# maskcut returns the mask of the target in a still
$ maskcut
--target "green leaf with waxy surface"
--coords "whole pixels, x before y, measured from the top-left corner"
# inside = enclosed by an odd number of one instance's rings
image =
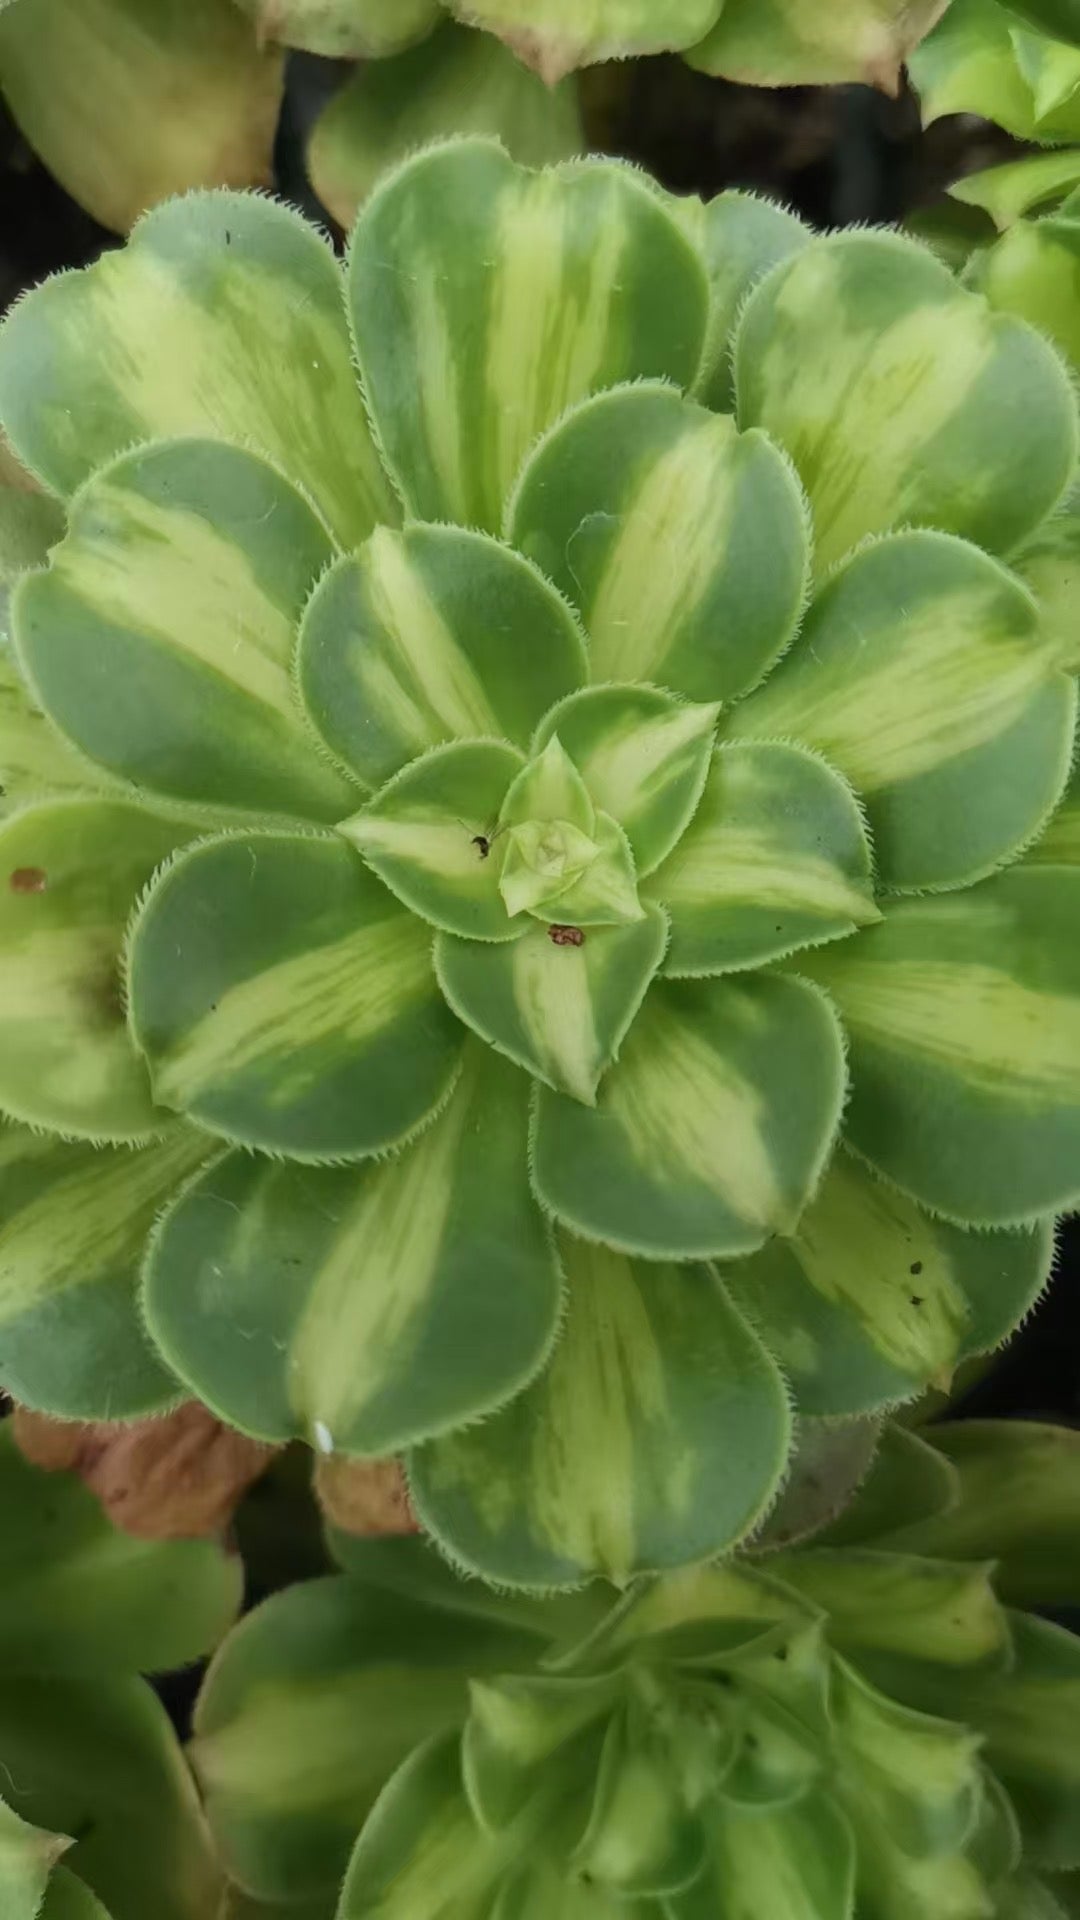
[[[1075,936],[1080,903],[1080,873],[1056,867],[1014,868],[961,894],[905,900],[888,907],[883,924],[867,931],[854,949],[824,948],[801,957],[799,965],[832,995],[849,1033],[852,1094],[846,1125],[851,1144],[885,1174],[927,1206],[968,1225],[1013,1224],[1073,1203],[1080,1189],[1080,953]]]
[[[708,288],[703,264],[661,196],[628,169],[590,160],[532,176],[517,169],[495,143],[464,141],[414,157],[378,188],[359,218],[349,257],[350,304],[359,365],[379,443],[411,515],[499,531],[507,497],[528,448],[571,404],[618,381],[653,376],[690,384],[701,360],[708,314]]]
[[[144,1308],[156,1344],[190,1388],[234,1425],[275,1442],[300,1434],[323,1450],[379,1456],[483,1414],[516,1394],[543,1364],[556,1333],[562,1286],[548,1230],[528,1189],[526,1158],[528,1081],[489,1051],[474,1046],[446,1110],[401,1154],[356,1168],[299,1169],[232,1152],[185,1188],[153,1235],[144,1282]]]
[[[575,1231],[650,1259],[733,1257],[759,1248],[773,1232],[789,1230],[810,1198],[833,1143],[846,1084],[840,1030],[826,1000],[801,981],[767,975],[755,980],[658,983],[649,995],[616,1064],[603,1082],[595,1109],[542,1089],[538,1098],[532,1173],[540,1200]]]
[[[457,1070],[463,1036],[434,986],[429,930],[406,912],[342,841],[307,834],[268,833],[222,836],[189,849],[159,878],[136,917],[130,941],[128,990],[131,1030],[149,1065],[155,1097],[230,1141],[310,1162],[359,1157],[398,1145],[426,1121],[446,1098]]]
[[[588,669],[584,638],[571,612],[546,579],[517,553],[485,536],[456,527],[411,525],[400,534],[381,527],[359,553],[340,559],[323,579],[305,611],[300,640],[297,684],[310,720],[344,765],[365,784],[377,788],[426,750],[456,739],[493,736],[527,751],[535,727],[552,704],[584,683]]]
[[[760,680],[791,640],[802,609],[809,555],[805,503],[790,467],[762,433],[739,434],[733,421],[693,404],[671,387],[647,383],[602,394],[570,412],[530,454],[507,510],[510,540],[545,570],[580,613],[589,636],[591,671],[597,681],[654,683],[699,702],[736,697]]]
[[[171,1192],[205,1160],[212,1145],[199,1131],[174,1124],[158,1141],[137,1150],[69,1143],[21,1128],[3,1127],[0,1137],[0,1382],[24,1404],[70,1419],[128,1418],[155,1411],[177,1398],[178,1384],[148,1340],[136,1305],[138,1271],[148,1233]]]
[[[905,890],[968,884],[1012,856],[1040,829],[1058,798],[1069,770],[1076,713],[1075,686],[1059,669],[1059,648],[1040,622],[1037,604],[1014,577],[974,547],[930,532],[893,535],[856,554],[826,582],[809,613],[799,646],[758,691],[736,709],[725,731],[738,737],[796,739],[818,750],[849,779],[866,804],[880,882],[885,888]]]
[[[790,454],[811,502],[819,577],[869,535],[915,524],[958,534],[996,553],[1008,554],[1056,505],[1073,474],[1077,452],[1076,420],[1064,372],[1051,348],[1010,316],[993,313],[927,251],[895,235],[852,232],[817,241],[769,275],[753,293],[742,314],[734,347],[739,425],[762,428]]]
[[[434,1442],[412,1455],[409,1479],[419,1516],[463,1564],[487,1577],[515,1585],[560,1588],[577,1585],[592,1569],[620,1582],[641,1571],[682,1564],[726,1549],[753,1528],[776,1492],[790,1440],[790,1413],[780,1373],[707,1268],[637,1261],[562,1233],[558,1240],[568,1288],[565,1326],[549,1365],[537,1381],[492,1420]]]
[[[685,834],[644,889],[663,903],[671,918],[671,939],[663,971],[670,976],[706,976],[756,967],[803,947],[843,937],[881,917],[874,903],[871,851],[858,803],[843,779],[818,756],[787,743],[734,740],[714,753],[701,802]]]
[[[158,206],[138,224],[125,250],[107,253],[94,267],[48,281],[12,311],[0,333],[0,412],[14,448],[30,470],[67,496],[100,467],[135,444],[178,435],[206,435],[260,452],[308,493],[346,546],[366,537],[375,523],[397,519],[393,495],[380,469],[352,368],[338,269],[325,240],[293,211],[266,198],[219,192],[193,194]]]
[[[152,446],[125,457],[86,483],[71,504],[68,536],[54,551],[49,572],[30,575],[17,591],[13,608],[16,647],[33,692],[54,723],[88,758],[137,785],[177,799],[332,822],[350,810],[356,791],[318,752],[298,717],[289,681],[299,613],[334,549],[324,527],[301,495],[261,458],[218,442],[187,440]]]

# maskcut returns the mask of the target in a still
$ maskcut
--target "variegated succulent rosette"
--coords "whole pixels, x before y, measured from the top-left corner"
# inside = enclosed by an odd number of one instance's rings
[[[19,456],[54,494],[7,516],[8,573],[57,543],[14,587],[0,722],[7,814],[0,829],[0,1379],[21,1400],[66,1416],[133,1416],[190,1393],[249,1434],[363,1457],[406,1451],[416,1511],[451,1557],[499,1582],[555,1588],[703,1559],[755,1529],[785,1477],[794,1415],[855,1416],[907,1398],[1009,1335],[1046,1283],[1055,1214],[1080,1194],[1080,872],[1026,857],[1063,795],[1072,755],[1076,690],[1032,594],[1003,562],[1052,515],[1076,468],[1077,418],[1067,373],[1035,330],[990,309],[917,244],[879,232],[814,239],[783,213],[737,195],[684,204],[607,161],[527,174],[489,142],[430,149],[387,179],[357,224],[345,278],[321,237],[280,204],[226,193],[166,203],[115,253],[30,295],[0,334],[0,412]]]

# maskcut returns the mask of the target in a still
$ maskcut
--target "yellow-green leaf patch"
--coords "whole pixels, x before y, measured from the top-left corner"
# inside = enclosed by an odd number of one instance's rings
[[[1077,449],[1076,407],[1065,371],[1048,345],[1028,326],[959,287],[951,272],[928,251],[900,236],[854,232],[816,241],[761,282],[745,307],[734,346],[739,425],[763,428],[791,454],[813,508],[819,573],[844,556],[868,534],[920,523],[962,535],[993,552],[1008,554],[1056,504],[1073,474]]]
[[[1080,1184],[1080,872],[1063,867],[1014,867],[963,893],[899,901],[887,908],[884,922],[847,944],[813,951],[798,962],[835,1000],[850,1038],[853,1093],[846,1126],[854,1148],[924,1204],[965,1224],[1012,1224],[1075,1204]]]
[[[268,832],[222,836],[183,853],[155,884],[134,924],[129,951],[129,1017],[133,1036],[148,1060],[155,1097],[230,1140],[305,1161],[357,1158],[399,1144],[431,1115],[446,1097],[457,1070],[463,1034],[438,993],[432,969],[430,931],[400,905],[342,840]]]
[[[641,1262],[562,1234],[558,1242],[569,1288],[566,1324],[550,1364],[534,1385],[491,1421],[434,1442],[412,1455],[409,1478],[421,1519],[466,1565],[501,1584],[565,1588],[598,1573],[620,1581],[645,1570],[679,1565],[727,1550],[755,1525],[776,1491],[790,1444],[790,1414],[780,1373],[706,1267]]]
[[[552,704],[585,682],[587,668],[584,639],[570,610],[547,581],[523,559],[489,537],[456,528],[414,525],[399,533],[380,528],[359,554],[341,559],[323,579],[304,614],[297,680],[309,718],[340,761],[365,783],[377,788],[420,752],[454,739],[494,735],[525,749],[539,720]]]
[[[771,200],[744,192],[726,191],[715,197],[705,205],[701,239],[711,285],[711,312],[705,356],[694,391],[695,397],[719,413],[734,411],[734,390],[730,348],[739,312],[751,288],[774,266],[809,243],[812,234],[796,217]]]
[[[137,1275],[145,1241],[155,1217],[177,1186],[206,1158],[209,1142],[191,1129],[177,1127],[155,1144],[139,1149],[103,1149],[46,1138],[22,1128],[4,1127],[0,1136],[0,1381],[21,1402],[68,1419],[126,1418],[153,1410],[177,1397],[180,1387],[151,1350],[136,1307]]]
[[[343,545],[352,546],[398,513],[377,457],[351,362],[339,269],[327,242],[292,210],[268,197],[209,191],[166,202],[140,221],[123,251],[106,253],[91,269],[50,279],[15,309],[0,332],[0,416],[21,459],[54,490],[67,495],[100,466],[134,444],[175,435],[207,435],[260,451],[308,492]]]
[[[150,446],[122,459],[89,481],[72,502],[69,531],[46,572],[29,575],[15,594],[15,643],[33,692],[59,729],[96,763],[149,790],[195,802],[331,821],[349,811],[356,790],[319,752],[296,711],[290,676],[296,630],[304,604],[334,548],[309,505],[279,473],[254,454],[214,441],[185,440]]]
[[[851,781],[867,808],[881,883],[900,889],[959,885],[981,877],[1030,840],[1055,804],[1068,773],[1075,720],[1074,684],[1059,670],[1058,649],[1031,596],[1014,576],[973,546],[934,532],[893,535],[858,552],[823,586],[797,644],[765,685],[731,716],[728,731],[740,737],[795,738],[821,751]]]
[[[594,1109],[543,1088],[539,1092],[534,1139],[533,1175],[541,1201],[578,1233],[655,1259],[733,1257],[759,1248],[773,1233],[791,1230],[817,1184],[834,1137],[846,1084],[839,1024],[825,999],[804,982],[767,975],[754,979],[663,982],[654,985],[614,1067],[605,1077]]]
[[[561,1283],[550,1237],[529,1189],[526,1157],[528,1081],[486,1048],[476,1048],[444,1113],[398,1156],[354,1168],[295,1168],[232,1152],[191,1183],[164,1218],[154,1238],[146,1269],[144,1299],[148,1323],[159,1348],[190,1388],[232,1424],[272,1441],[302,1435],[320,1450],[379,1456],[489,1411],[522,1388],[546,1358],[559,1318]]]
[[[472,139],[421,153],[389,177],[363,209],[353,238],[349,270],[350,303],[359,364],[379,441],[411,515],[499,531],[507,497],[529,446],[574,402],[620,381],[655,376],[690,385],[700,365],[708,314],[708,287],[703,264],[660,194],[626,168],[601,160],[571,163],[536,174],[517,168],[496,144]]]
[[[497,34],[551,84],[577,67],[607,60],[690,47],[712,26],[724,0],[449,0],[452,11],[465,21]]]
[[[602,1073],[613,1063],[662,959],[667,938],[667,921],[662,911],[652,905],[644,918],[630,925],[588,928],[580,941],[559,939],[559,929],[534,927],[507,945],[497,946],[443,936],[436,942],[435,965],[440,986],[452,1010],[486,1041],[550,1087],[592,1105]]]
[[[856,1856],[853,1834],[841,1810],[825,1792],[813,1792],[789,1806],[760,1809],[749,1816],[743,1808],[726,1806],[720,1796],[708,1807],[706,1818],[709,1852],[704,1874],[689,1888],[666,1901],[670,1920],[712,1920],[729,1908],[733,1920],[767,1915],[769,1920],[850,1920],[854,1907]]]
[[[702,702],[734,697],[755,684],[792,639],[803,602],[809,556],[805,504],[790,465],[762,433],[739,434],[731,417],[710,413],[667,386],[649,383],[600,395],[577,408],[540,443],[523,470],[506,521],[511,541],[538,563],[580,612],[590,639],[591,674],[596,681],[653,682]]]
[[[858,804],[843,779],[816,755],[785,743],[735,740],[714,753],[704,795],[688,830],[644,890],[664,904],[673,929],[664,970],[670,976],[701,976],[754,967],[801,947],[842,937],[880,917],[874,903],[870,847]]]

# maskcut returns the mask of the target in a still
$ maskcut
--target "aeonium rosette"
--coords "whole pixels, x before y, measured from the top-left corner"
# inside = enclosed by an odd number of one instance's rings
[[[364,1457],[406,1450],[417,1513],[452,1556],[500,1581],[560,1587],[599,1569],[617,1578],[714,1554],[756,1527],[786,1472],[793,1414],[852,1416],[910,1396],[1009,1334],[1045,1284],[1053,1214],[1080,1193],[1080,874],[1023,859],[1060,801],[1072,754],[1076,692],[1032,594],[1002,563],[1052,513],[1074,475],[1078,424],[1067,375],[1035,331],[964,290],[926,250],[886,233],[812,238],[779,211],[739,196],[679,204],[621,165],[588,161],[532,175],[479,140],[424,152],[387,180],[358,222],[346,273],[296,214],[260,197],[200,195],[158,208],[121,251],[30,296],[0,336],[0,410],[19,456],[66,503],[67,533],[14,590],[0,739],[10,801],[0,837],[1,1370],[17,1397],[68,1416],[135,1415],[186,1390],[249,1433]]]

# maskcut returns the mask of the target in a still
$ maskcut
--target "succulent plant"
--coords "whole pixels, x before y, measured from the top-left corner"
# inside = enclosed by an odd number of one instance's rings
[[[242,1582],[241,1564],[209,1541],[145,1542],[112,1531],[93,1497],[73,1478],[42,1474],[20,1457],[7,1424],[0,1432],[0,1502],[4,1531],[4,1577],[0,1602],[0,1905],[5,1920],[199,1920],[217,1920],[224,1883],[188,1768],[164,1708],[139,1673],[160,1671],[195,1660],[219,1642],[238,1611]]]
[[[1066,1529],[1075,1598],[1076,1436],[990,1425],[942,1430],[940,1449],[902,1431],[888,1432],[869,1481],[840,1524],[805,1547],[671,1574],[619,1596],[601,1587],[558,1600],[502,1597],[444,1571],[420,1543],[338,1543],[346,1571],[272,1598],[244,1622],[215,1657],[197,1709],[193,1757],[220,1850],[238,1881],[268,1900],[321,1899],[338,1920],[463,1920],[466,1915],[572,1920],[744,1920],[1059,1920],[1076,1910],[1080,1848],[1080,1642],[1061,1628],[1001,1604],[983,1543],[1003,1548],[1002,1578],[1037,1591]]]
[[[21,1401],[69,1417],[133,1417],[186,1392],[255,1437],[370,1458],[407,1450],[415,1510],[451,1556],[498,1581],[551,1588],[671,1567],[719,1552],[759,1525],[787,1471],[793,1416],[853,1416],[907,1398],[1008,1336],[1046,1283],[1054,1213],[1080,1195],[1080,873],[1021,861],[1061,800],[1072,756],[1076,687],[1029,591],[1001,562],[1042,528],[1074,476],[1078,422],[1067,372],[1037,333],[963,289],[929,252],[897,236],[857,232],[821,239],[754,199],[678,203],[624,166],[590,161],[531,175],[483,140],[428,150],[381,185],[356,226],[345,281],[320,236],[270,200],[218,193],[165,204],[114,254],[29,296],[0,334],[0,412],[18,455],[66,507],[67,533],[13,589],[0,744],[9,813],[0,830],[1,1379]]]

